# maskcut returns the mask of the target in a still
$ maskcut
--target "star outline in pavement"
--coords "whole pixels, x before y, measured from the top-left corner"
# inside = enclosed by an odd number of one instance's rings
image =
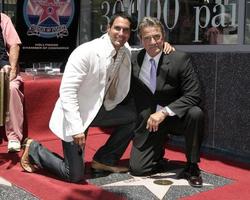
[[[3,185],[11,187],[12,185],[10,182],[5,179],[1,177],[0,178],[0,186]]]
[[[174,170],[163,173],[159,173],[149,176],[144,176],[140,177],[131,175],[132,178],[125,180],[120,181],[102,185],[103,188],[113,186],[117,187],[128,186],[143,186],[149,191],[156,197],[161,200],[161,198],[162,200],[172,185],[173,186],[187,186],[191,187],[186,179],[178,179],[176,178],[179,173],[180,173],[181,169],[177,169],[179,170]],[[159,185],[153,182],[157,180],[167,180],[172,182],[172,184],[170,185]],[[203,186],[212,186],[211,184],[203,183]]]

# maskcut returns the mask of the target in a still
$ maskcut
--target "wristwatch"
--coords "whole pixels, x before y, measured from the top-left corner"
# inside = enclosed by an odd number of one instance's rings
[[[166,107],[163,107],[161,110],[162,113],[167,116],[168,115],[169,115],[168,111]]]

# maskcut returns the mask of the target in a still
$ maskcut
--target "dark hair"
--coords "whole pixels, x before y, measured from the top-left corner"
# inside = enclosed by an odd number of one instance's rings
[[[151,27],[153,26],[158,27],[160,28],[163,35],[164,36],[165,36],[165,32],[163,24],[156,18],[152,17],[144,17],[140,23],[138,27],[138,32],[140,39],[142,35],[141,36],[142,32],[142,29],[146,27]]]
[[[112,16],[111,16],[109,24],[110,28],[112,26],[116,18],[120,17],[126,19],[130,22],[130,29],[132,29],[133,25],[132,17],[128,14],[124,12],[117,12],[117,13]]]

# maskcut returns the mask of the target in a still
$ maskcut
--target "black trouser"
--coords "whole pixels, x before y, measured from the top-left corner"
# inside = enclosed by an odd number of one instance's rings
[[[133,145],[131,152],[130,161],[130,166],[131,170],[134,175],[141,175],[149,173],[155,170],[159,161],[163,158],[165,150],[165,146],[167,134],[184,135],[185,139],[186,149],[186,157],[188,162],[197,163],[200,161],[200,148],[202,140],[204,124],[204,118],[202,110],[198,107],[193,107],[188,110],[187,114],[181,119],[176,116],[172,117],[167,117],[160,125],[158,131],[150,134],[145,143],[142,147],[138,148]]]
[[[109,127],[114,127],[114,132],[110,136],[106,143],[98,150],[94,156],[94,160],[106,164],[111,165],[115,165],[119,160],[125,151],[127,147],[133,136],[133,131],[135,124],[136,114],[135,109],[133,104],[127,104],[125,105],[119,105],[114,109],[110,111],[107,111],[102,107],[94,120],[91,124],[91,126]],[[29,156],[32,162],[37,165],[41,168],[45,169],[51,172],[64,180],[71,182],[78,182],[83,180],[84,174],[84,154],[78,145],[73,142],[66,142],[62,141],[64,155],[64,159],[57,155],[51,152],[40,144],[35,141],[31,143],[29,150]]]

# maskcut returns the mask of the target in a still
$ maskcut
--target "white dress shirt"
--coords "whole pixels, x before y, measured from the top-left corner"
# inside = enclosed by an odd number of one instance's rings
[[[161,52],[154,57],[150,57],[148,53],[146,53],[143,61],[141,69],[139,75],[139,79],[149,88],[151,88],[150,81],[150,75],[151,65],[150,60],[151,58],[155,60],[156,68],[157,71],[158,67],[158,66],[160,58],[162,54],[162,52]],[[177,115],[172,111],[171,110],[167,105],[165,108],[167,111],[169,116],[172,116]],[[160,105],[157,105],[156,111],[162,110],[164,108]]]

